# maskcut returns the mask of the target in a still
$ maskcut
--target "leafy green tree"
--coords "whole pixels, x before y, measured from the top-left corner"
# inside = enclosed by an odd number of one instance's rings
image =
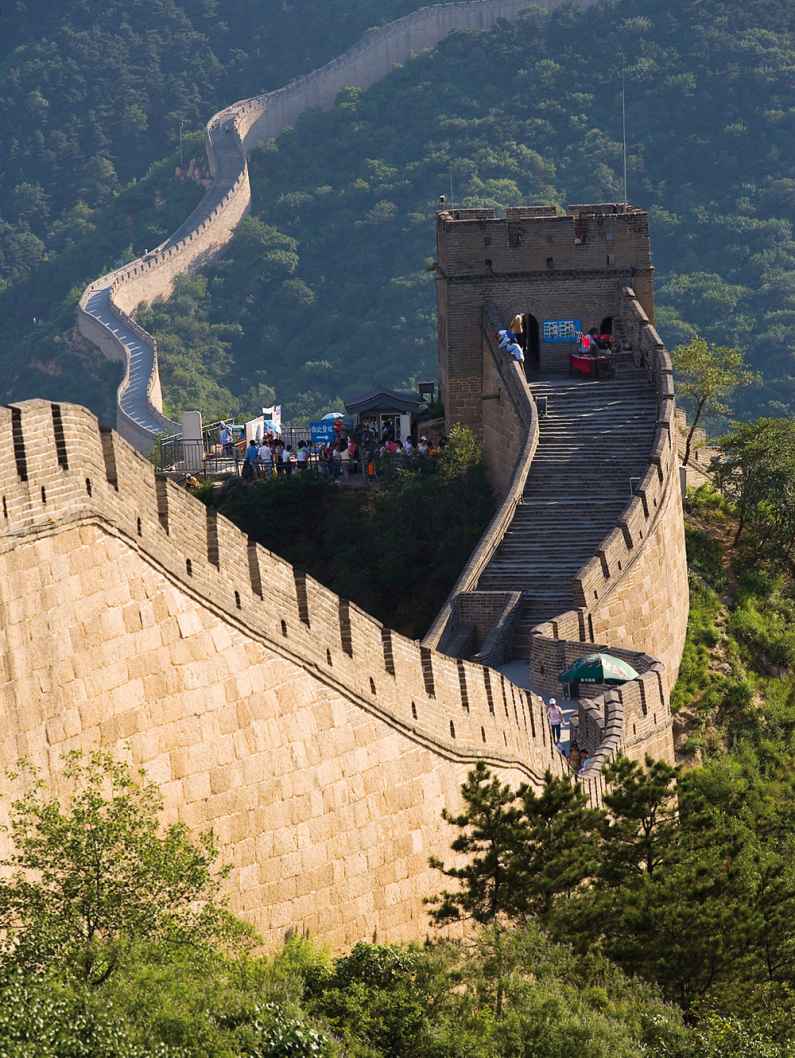
[[[337,1035],[354,1054],[370,1054],[385,1058],[402,1058],[406,1055],[433,1055],[434,1019],[449,985],[443,961],[432,951],[424,952],[415,947],[358,943],[349,954],[337,960],[331,974],[308,982],[309,1007],[325,1019]],[[356,1045],[367,1047],[359,1052]]]
[[[750,424],[737,423],[720,441],[721,457],[715,467],[715,482],[722,494],[732,503],[737,516],[737,528],[734,539],[734,547],[738,545],[747,529],[752,531],[755,545],[760,546],[765,555],[777,557],[786,564],[792,563],[795,546],[795,420],[763,418]]]
[[[762,1027],[749,1025],[739,1018],[710,1013],[693,1033],[692,1041],[683,1058],[725,1058],[789,1058],[792,1052],[789,1046],[783,1045],[769,1036]]]
[[[226,872],[214,869],[218,851],[211,833],[204,833],[194,844],[183,824],[172,824],[162,832],[158,820],[163,802],[156,785],[99,750],[86,757],[76,752],[68,756],[64,774],[73,789],[65,806],[49,794],[44,782],[33,773],[30,789],[11,805],[10,836],[13,850],[2,862],[8,873],[0,881],[0,915],[7,958],[24,966],[59,967],[94,989],[106,982],[118,967],[132,940],[197,946],[241,939],[248,934],[227,912],[219,889]]]
[[[148,1046],[138,1041],[134,1030],[127,1018],[106,1001],[98,1003],[92,995],[60,988],[53,980],[33,974],[23,974],[17,971],[0,979],[0,1054],[5,1058],[182,1058],[181,1054],[162,1044]]]
[[[678,391],[680,395],[693,400],[695,408],[687,438],[683,464],[688,465],[694,433],[705,411],[715,414],[725,414],[729,409],[724,399],[739,386],[749,385],[757,379],[756,375],[748,369],[742,353],[737,349],[712,345],[699,336],[673,350],[672,357],[675,371],[679,374]]]

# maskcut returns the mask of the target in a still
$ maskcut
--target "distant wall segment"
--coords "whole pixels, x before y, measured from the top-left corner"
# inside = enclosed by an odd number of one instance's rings
[[[136,333],[129,320],[140,302],[170,296],[176,276],[203,266],[226,245],[250,205],[247,153],[292,125],[308,108],[330,109],[341,89],[350,85],[368,88],[418,52],[432,48],[454,31],[492,29],[500,19],[513,19],[530,6],[527,0],[470,0],[466,2],[431,5],[368,33],[357,45],[325,66],[273,92],[233,104],[214,116],[207,125],[207,152],[214,183],[194,212],[166,242],[149,254],[92,283],[82,295],[76,316],[79,332],[108,358],[122,360],[127,366],[117,394],[117,426],[121,434],[141,451],[148,451],[158,433],[176,431],[179,425],[163,416],[156,341],[149,335]],[[546,0],[540,6],[554,10],[561,0]],[[588,6],[593,0],[581,0],[582,6]]]

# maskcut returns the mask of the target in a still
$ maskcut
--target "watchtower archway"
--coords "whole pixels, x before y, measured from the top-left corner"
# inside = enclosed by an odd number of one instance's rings
[[[523,329],[523,346],[525,354],[525,371],[536,371],[540,370],[541,359],[540,327],[537,319],[532,313],[526,313],[522,315]]]

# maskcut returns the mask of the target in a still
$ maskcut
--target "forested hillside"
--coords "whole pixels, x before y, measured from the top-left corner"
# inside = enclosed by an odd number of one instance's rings
[[[277,86],[324,63],[356,41],[365,30],[422,6],[422,0],[303,0],[264,7],[253,0],[220,3],[215,0],[112,0],[99,5],[83,0],[18,0],[0,7],[0,144],[0,391],[6,400],[44,395],[90,403],[95,410],[111,415],[118,367],[109,367],[97,353],[70,345],[71,315],[81,288],[95,276],[158,242],[183,220],[194,203],[174,171],[180,161],[179,140],[202,128],[212,113],[233,101]],[[159,160],[156,184],[136,185]],[[157,211],[154,216],[139,216],[145,203]],[[191,156],[183,143],[182,161]]]
[[[451,174],[454,201],[463,205],[506,205],[529,201],[600,201],[622,199],[620,131],[621,54],[625,57],[630,142],[630,198],[651,210],[661,331],[671,345],[698,331],[723,344],[739,344],[766,379],[763,387],[744,391],[741,413],[792,410],[795,400],[789,332],[795,318],[795,150],[792,81],[795,64],[795,7],[760,1],[676,0],[662,8],[656,0],[621,0],[581,13],[571,10],[485,35],[457,35],[435,53],[407,65],[369,92],[344,92],[333,115],[314,114],[253,158],[254,215],[205,282],[185,284],[178,300],[146,317],[164,348],[164,376],[171,407],[193,402],[211,378],[223,389],[218,409],[255,379],[274,388],[293,416],[316,413],[335,399],[374,384],[401,386],[435,371],[433,280],[427,269],[433,257],[433,213],[439,192],[449,194]],[[200,336],[231,322],[239,327],[221,358]]]
[[[795,66],[795,8],[763,0],[677,0],[662,7],[656,0],[604,0],[586,13],[568,9],[483,35],[458,35],[368,92],[347,91],[332,114],[313,114],[252,160],[255,211],[223,259],[204,277],[184,283],[177,299],[144,317],[159,335],[168,408],[199,404],[210,415],[275,394],[295,421],[372,384],[399,386],[434,372],[433,211],[440,192],[465,205],[621,199],[620,69],[625,58],[630,138],[630,198],[651,210],[661,331],[671,345],[698,330],[717,341],[743,347],[765,384],[742,392],[741,414],[792,412],[795,396],[789,332],[795,318],[795,108],[791,91]],[[0,173],[0,272],[7,286],[1,295],[0,388],[6,401],[39,394],[80,399],[109,414],[116,369],[68,343],[72,306],[82,285],[103,269],[146,249],[180,219],[185,198],[202,190],[177,179],[179,127],[196,130],[218,106],[282,82],[343,50],[364,28],[422,5],[415,2],[334,0],[319,8],[309,0],[266,10],[252,3],[147,0],[101,7],[73,0],[54,11],[40,4],[15,5],[1,59],[5,162]],[[169,150],[157,177],[120,191]],[[152,221],[137,216],[143,198],[151,205]]]

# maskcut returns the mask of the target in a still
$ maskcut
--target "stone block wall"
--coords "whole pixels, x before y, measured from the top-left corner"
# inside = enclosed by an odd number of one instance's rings
[[[532,313],[542,329],[544,319],[580,318],[585,330],[600,325],[606,316],[619,320],[624,286],[632,285],[649,318],[653,318],[653,285],[647,214],[633,207],[599,206],[570,206],[566,215],[548,215],[553,206],[508,209],[504,218],[497,218],[495,210],[450,210],[439,214],[437,222],[437,287],[439,359],[443,398],[449,421],[461,421],[483,435],[485,407],[477,398],[486,391],[489,359],[482,356],[482,306],[494,304],[503,320],[508,321],[517,313]],[[542,369],[562,369],[567,362],[568,346],[544,343],[542,330],[540,352]]]
[[[652,643],[655,655],[664,664],[666,692],[670,693],[679,671],[689,612],[689,594],[675,417],[673,371],[669,355],[632,288],[623,289],[620,317],[625,333],[658,393],[657,427],[648,470],[639,483],[618,528],[608,535],[597,555],[577,573],[575,587],[581,605],[589,610],[589,635],[594,639],[635,650],[647,650]]]
[[[0,410],[0,530],[0,772],[26,754],[57,784],[65,751],[104,745],[143,766],[164,792],[168,819],[183,819],[193,830],[213,826],[233,871],[230,884],[233,905],[275,945],[288,929],[307,930],[337,948],[364,938],[420,938],[428,928],[422,901],[440,882],[427,865],[428,855],[447,855],[451,836],[440,818],[441,809],[458,807],[460,785],[474,761],[485,759],[506,781],[539,783],[547,768],[559,774],[564,766],[551,743],[542,704],[489,669],[441,655],[397,634],[246,538],[172,482],[155,478],[152,467],[115,433],[100,430],[94,417],[77,406],[34,401]],[[0,781],[0,806],[7,806],[16,789],[6,778]]]
[[[689,597],[674,415],[675,407],[671,360],[634,288],[624,286],[614,291],[615,275],[603,275],[601,294],[595,275],[592,290],[599,314],[612,310],[617,328],[631,346],[657,395],[656,428],[647,468],[616,529],[609,533],[594,555],[577,573],[571,586],[579,607],[533,629],[529,663],[531,687],[548,695],[559,691],[558,674],[579,657],[600,649],[625,656],[641,676],[610,696],[611,712],[606,711],[606,699],[581,703],[581,723],[593,755],[585,782],[593,796],[601,796],[603,765],[620,751],[642,760],[647,753],[672,761],[673,749],[669,695],[678,674],[687,626]],[[508,357],[494,348],[489,335],[516,310],[514,278],[475,279],[466,297],[457,293],[458,282],[443,276],[440,285],[446,300],[446,326],[439,333],[453,334],[449,347],[456,355],[448,361],[448,396],[453,394],[459,362],[467,373],[480,363],[483,408],[489,407],[492,388],[509,379]],[[520,492],[512,491],[520,477],[515,475],[502,508],[508,515],[492,522],[424,642],[430,646],[446,643],[445,630],[459,593],[471,593],[484,566],[481,558],[494,554],[507,528]],[[486,450],[496,445],[500,451],[513,421],[529,421],[537,439],[537,415],[527,383],[503,386],[499,393],[515,411],[506,417],[504,430],[483,429]],[[555,292],[577,282],[573,275],[554,279]],[[529,223],[546,222],[545,214],[523,209]],[[535,452],[534,445],[523,468],[522,488]],[[480,216],[455,223],[489,223],[489,216]],[[478,605],[476,592],[468,597],[469,610]],[[475,338],[480,342],[479,358],[474,355]],[[512,365],[517,380],[522,373],[518,365]],[[528,403],[534,409],[530,417],[523,411]]]

